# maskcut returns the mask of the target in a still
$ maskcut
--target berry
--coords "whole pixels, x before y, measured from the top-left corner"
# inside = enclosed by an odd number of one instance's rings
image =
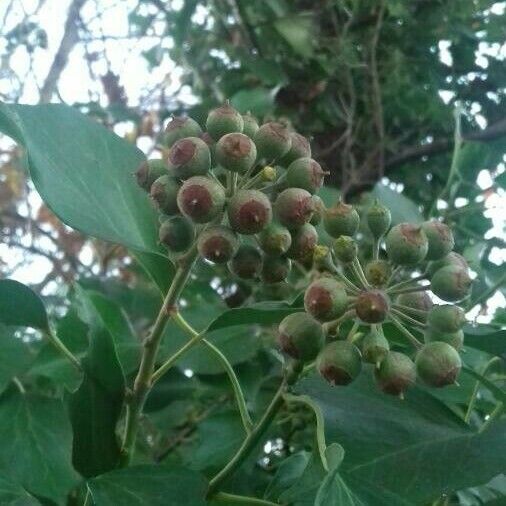
[[[355,303],[355,308],[357,316],[365,323],[380,323],[384,321],[387,316],[389,310],[390,304],[388,297],[382,291],[376,290],[362,291],[358,296]]]
[[[394,264],[403,265],[411,265],[416,264],[424,260],[428,250],[428,240],[421,226],[407,223],[403,223],[393,227],[386,237],[386,250],[389,258]]]
[[[186,218],[182,216],[174,216],[164,221],[161,225],[159,231],[159,239],[161,244],[162,244],[170,250],[177,253],[187,250],[193,242],[195,234],[192,223]]]
[[[254,246],[247,244],[241,244],[236,253],[231,260],[228,265],[232,273],[242,279],[253,279],[258,277],[261,273],[263,260],[260,250]]]
[[[450,253],[454,246],[454,238],[450,228],[446,225],[437,221],[429,221],[422,224],[422,228],[428,240],[428,251],[426,256],[426,260],[438,260],[444,258],[449,253]]]
[[[348,236],[343,235],[335,240],[333,248],[337,258],[341,263],[347,264],[353,262],[357,257],[358,251],[358,247],[354,239]]]
[[[242,116],[243,120],[243,129],[242,133],[246,135],[251,139],[253,139],[255,135],[259,128],[259,124],[255,117],[248,113]]]
[[[228,216],[230,224],[233,230],[241,234],[249,235],[258,233],[267,225],[272,221],[272,211],[271,204],[267,196],[259,190],[239,190],[235,195],[230,198],[228,205]]]
[[[191,118],[185,117],[173,117],[166,127],[163,135],[164,143],[167,147],[171,148],[178,140],[189,137],[200,137],[202,134],[202,130],[199,124]]]
[[[391,351],[382,359],[379,367],[375,371],[375,379],[380,389],[384,392],[391,395],[402,395],[405,390],[415,383],[416,379],[416,367],[412,360],[407,356],[399,352]]]
[[[290,133],[291,142],[291,146],[288,152],[284,155],[280,161],[281,165],[288,167],[291,163],[300,158],[311,158],[311,149],[309,141],[305,137],[295,132]]]
[[[269,255],[281,255],[287,252],[292,242],[292,238],[288,229],[276,222],[272,221],[261,231],[258,238],[261,247],[264,252]]]
[[[466,321],[465,312],[460,307],[453,305],[437,305],[432,307],[428,315],[428,324],[434,329],[443,332],[456,332],[461,329]]]
[[[382,287],[386,285],[390,278],[392,273],[392,269],[390,264],[384,260],[373,260],[368,262],[365,268],[365,275],[368,282],[372,285],[376,287]]]
[[[169,170],[174,177],[181,179],[187,179],[192,176],[205,175],[211,167],[211,159],[209,147],[202,139],[195,137],[187,137],[176,142],[169,151],[168,162]]]
[[[166,215],[170,216],[180,213],[177,204],[177,196],[180,186],[176,180],[167,175],[163,175],[154,181],[151,187],[150,196],[155,203],[158,209]]]
[[[451,265],[442,268],[435,272],[431,280],[431,289],[434,294],[443,300],[451,302],[456,302],[461,300],[467,296],[472,282],[467,270],[455,265]]]
[[[208,147],[210,152],[211,160],[211,165],[214,167],[216,163],[215,161],[216,157],[216,143],[209,134],[208,132],[205,132],[200,135],[200,139],[204,141]]]
[[[147,192],[149,192],[154,181],[163,175],[167,174],[167,167],[162,159],[151,159],[143,162],[139,167],[135,173],[137,184],[143,189]]]
[[[334,341],[327,344],[319,354],[317,358],[317,368],[321,376],[332,385],[347,385],[353,381],[360,373],[362,368],[361,355],[357,347],[352,343],[345,341]]]
[[[207,177],[201,176],[195,176],[185,181],[178,192],[177,200],[180,211],[197,223],[207,223],[214,219],[221,213],[225,203],[225,193],[222,186],[216,181]]]
[[[416,369],[419,377],[428,385],[434,387],[443,387],[454,383],[460,371],[462,365],[460,357],[456,349],[444,342],[439,342],[435,341],[427,344],[419,351],[416,357]]]
[[[396,303],[400,305],[415,309],[421,311],[428,311],[433,307],[433,303],[430,297],[424,290],[423,292],[416,292],[400,294],[396,299]],[[423,321],[427,318],[422,318],[418,316],[416,317]]]
[[[325,207],[323,200],[318,196],[314,194],[312,198],[313,202],[313,207],[314,211],[312,216],[309,222],[313,225],[318,225],[322,220]]]
[[[304,311],[298,313],[294,313],[284,318],[281,322],[278,329],[278,340],[280,347],[284,353],[295,359],[305,362],[309,362],[316,358],[324,343],[324,335],[322,325]]]
[[[323,277],[312,282],[305,291],[304,302],[305,310],[315,318],[320,321],[328,321],[333,320],[343,315],[347,308],[348,303],[348,299],[344,286],[333,278]]]
[[[301,188],[313,194],[321,188],[323,184],[325,174],[320,165],[320,164],[311,158],[299,158],[292,162],[287,169],[286,177],[286,181],[289,187]]]
[[[443,332],[430,327],[425,330],[424,335],[424,341],[427,343],[437,341],[444,342],[459,350],[462,348],[464,341],[464,333],[461,329],[454,332]]]
[[[220,138],[216,145],[216,160],[222,167],[233,172],[244,173],[254,165],[257,153],[255,144],[249,137],[241,133],[229,133]]]
[[[277,256],[272,257],[265,257],[264,259],[261,276],[263,281],[269,284],[278,283],[285,280],[288,276],[290,272],[291,268],[291,263],[290,259],[283,257]]]
[[[374,364],[378,366],[382,360],[388,353],[390,349],[388,340],[379,332],[372,329],[364,338],[361,345],[362,347],[362,356],[366,362]]]
[[[445,266],[455,265],[464,269],[467,270],[468,266],[467,262],[463,256],[455,252],[451,252],[443,258],[439,260],[434,261],[429,264],[428,273],[431,276],[438,270]]]
[[[302,226],[310,220],[314,209],[314,203],[311,194],[306,190],[298,188],[289,188],[284,190],[278,195],[274,204],[274,209],[277,217],[281,224],[285,225],[289,229],[297,228]]]
[[[198,251],[203,258],[215,263],[224,263],[230,260],[236,252],[239,246],[238,238],[234,232],[229,228],[222,225],[217,225],[208,228],[201,233],[198,240]]]
[[[254,139],[258,152],[258,157],[269,162],[280,158],[288,152],[291,146],[291,138],[288,129],[280,123],[270,122],[261,126],[256,133]]]
[[[336,205],[325,210],[323,218],[323,224],[326,231],[330,236],[336,238],[342,235],[353,236],[358,229],[360,222],[359,216],[356,210],[351,206],[339,201]]]
[[[372,206],[367,210],[366,215],[367,224],[370,231],[374,238],[378,239],[384,235],[388,230],[390,226],[391,222],[391,213],[389,209],[383,205],[376,199]]]
[[[208,132],[215,141],[217,141],[226,134],[236,132],[240,133],[243,131],[244,121],[240,113],[227,103],[209,112],[206,122],[206,128]]]
[[[313,253],[318,241],[318,234],[314,226],[308,223],[298,229],[292,232],[292,243],[286,254],[289,258],[303,262],[306,262],[312,259]]]

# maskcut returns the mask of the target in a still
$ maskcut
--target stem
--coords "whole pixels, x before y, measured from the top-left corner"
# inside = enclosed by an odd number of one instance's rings
[[[346,338],[347,341],[349,342],[353,342],[353,338],[360,324],[358,321],[354,321],[354,322]]]
[[[362,290],[354,284],[347,276],[338,270],[336,266],[334,266],[335,268],[334,274],[344,283],[351,292],[355,294],[359,294]]]
[[[401,288],[405,286],[408,286],[413,283],[426,279],[426,273],[420,275],[398,283],[388,287],[386,290],[386,293],[389,293],[394,290]]]
[[[379,254],[381,238],[374,238],[373,241],[373,260],[378,260],[379,258]]]
[[[222,492],[217,492],[214,497],[218,500],[223,503],[231,503],[234,505],[238,504],[242,504],[254,506],[256,505],[275,506],[279,506],[279,503],[276,503],[269,501],[253,497],[243,496]]]
[[[390,314],[389,317],[392,322],[408,339],[413,345],[416,349],[420,349],[422,347],[422,343],[407,329],[406,328],[394,315]]]
[[[478,304],[482,303],[482,301],[486,301],[490,295],[491,295],[501,286],[505,283],[506,279],[506,273],[499,277],[499,278],[493,285],[483,292],[474,300],[470,300],[468,307],[470,309]]]
[[[388,293],[391,295],[396,295],[406,293],[418,292],[422,291],[426,291],[429,289],[430,285],[422,285],[424,286],[419,286],[402,289],[398,290],[394,290]]]
[[[403,318],[406,322],[411,324],[412,325],[417,326],[421,328],[427,328],[427,325],[415,319],[392,307],[391,312],[397,316]]]
[[[87,489],[85,499],[83,505],[84,506],[90,506],[91,504],[91,499],[92,501],[90,490],[91,489]]]
[[[410,312],[415,315],[424,318],[427,316],[428,311],[422,310],[399,304],[394,304],[393,303],[392,308],[405,312]]]
[[[502,415],[506,407],[506,406],[503,402],[499,402],[488,418],[479,429],[478,432],[482,432],[488,428],[493,421]]]
[[[327,322],[323,324],[323,327],[326,332],[330,332],[331,330],[336,328],[344,321],[350,318],[354,318],[356,313],[354,309],[349,309],[351,310],[346,311],[342,316],[334,320]]]
[[[26,391],[22,383],[18,378],[17,376],[13,376],[12,379],[12,381],[18,389],[21,394],[26,394]]]
[[[356,257],[353,261],[352,266],[356,275],[363,285],[364,289],[368,289],[371,287],[370,286],[366,278],[363,270],[359,260]]]
[[[79,360],[64,344],[57,336],[52,330],[48,329],[44,331],[44,335],[59,352],[67,358],[78,371],[83,371]]]

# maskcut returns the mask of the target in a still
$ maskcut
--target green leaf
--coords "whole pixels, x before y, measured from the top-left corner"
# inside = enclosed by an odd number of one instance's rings
[[[0,322],[5,325],[31,327],[43,330],[48,330],[49,326],[47,314],[44,305],[42,301],[35,292],[25,285],[14,280],[6,279],[0,281]]]
[[[133,251],[133,255],[155,284],[163,295],[167,293],[174,275],[175,271],[173,264],[165,257],[147,252]]]
[[[314,48],[314,30],[313,19],[308,15],[302,14],[276,19],[274,22],[274,27],[278,32],[292,48],[297,53],[306,58],[308,58],[312,56]]]
[[[40,506],[40,502],[38,501],[19,485],[9,480],[4,477],[0,477],[0,503],[4,506]]]
[[[76,484],[77,476],[71,465],[71,456],[72,434],[65,407],[61,401],[33,395],[23,395],[13,391],[0,399],[0,467],[3,477],[11,477],[32,494],[53,500],[60,505],[70,488]]]
[[[343,506],[365,506],[363,502],[352,492],[348,486],[343,480],[336,468],[325,477],[317,493],[315,500],[315,506],[332,506],[336,505]]]
[[[417,205],[413,201],[401,194],[380,183],[377,183],[371,193],[372,196],[379,199],[384,205],[390,209],[392,216],[392,225],[405,222],[416,223],[420,223],[424,221],[424,218]]]
[[[500,356],[506,352],[506,330],[499,330],[495,327],[487,325],[476,325],[467,325],[464,327],[465,339],[465,345],[491,354]]]
[[[0,392],[2,392],[14,376],[23,373],[29,366],[34,358],[27,345],[19,338],[15,336],[15,329],[0,325]]]
[[[116,432],[116,427],[122,408],[125,385],[123,373],[116,351],[114,342],[94,298],[78,287],[77,292],[81,307],[81,317],[90,327],[90,342],[87,355],[82,361],[84,372],[84,379],[78,390],[70,396],[69,401],[71,420],[74,433],[72,458],[75,468],[85,477],[95,476],[116,467],[120,453]]]
[[[302,475],[309,461],[309,454],[304,451],[289,456],[281,462],[275,474],[266,491],[264,496],[266,499],[277,500],[281,494],[281,493],[294,485]]]
[[[95,506],[179,506],[183,505],[190,506],[206,506],[205,495],[207,491],[207,482],[198,474],[185,468],[164,466],[145,465],[112,471],[89,481],[88,484]]]
[[[245,113],[249,111],[254,115],[261,117],[265,116],[272,108],[277,88],[270,90],[265,88],[257,87],[258,88],[244,89],[239,91],[232,96],[230,100],[232,105],[241,112]]]
[[[161,253],[157,241],[157,218],[146,194],[138,187],[132,174],[145,157],[134,145],[118,137],[112,132],[68,106],[57,104],[31,106],[0,104],[0,130],[25,147],[31,176],[36,188],[45,202],[62,221],[74,228],[92,236],[124,245],[135,250]]]

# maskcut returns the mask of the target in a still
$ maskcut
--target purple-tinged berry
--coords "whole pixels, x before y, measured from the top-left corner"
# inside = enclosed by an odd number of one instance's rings
[[[228,216],[231,228],[235,231],[241,234],[248,235],[256,234],[263,230],[272,220],[272,209],[271,204],[267,196],[259,190],[239,190],[236,194],[231,197],[228,204]]]
[[[428,267],[428,273],[431,277],[435,272],[443,267],[454,265],[466,270],[469,268],[466,259],[461,255],[455,252],[451,252],[441,259],[431,262]]]
[[[163,136],[163,142],[167,147],[171,148],[178,140],[189,137],[200,137],[202,133],[202,130],[199,124],[191,118],[187,117],[173,117],[166,127]]]
[[[258,158],[270,162],[278,159],[284,156],[289,150],[291,146],[291,142],[290,132],[282,123],[271,122],[263,125],[259,128],[254,137],[254,141],[256,145],[258,153]]]
[[[230,271],[241,279],[256,279],[260,274],[262,269],[263,261],[262,255],[259,249],[254,246],[247,244],[241,244],[236,253],[228,264]]]
[[[344,386],[349,384],[360,374],[362,367],[361,355],[359,349],[352,343],[345,341],[334,341],[327,344],[319,354],[317,358],[317,369],[322,377],[333,386],[339,385]]]
[[[159,159],[153,159],[151,160],[147,160],[141,163],[139,167],[135,173],[136,180],[138,185],[147,192],[149,192],[154,181],[160,177],[167,174],[167,167],[163,160]]]
[[[310,193],[313,194],[319,190],[322,186],[324,181],[325,173],[322,169],[319,163],[311,158],[299,158],[292,162],[287,169],[286,178],[287,185],[291,187],[304,189]]]
[[[426,260],[438,260],[443,258],[450,253],[454,246],[454,238],[450,228],[446,225],[438,221],[429,221],[422,224],[422,228],[428,240],[428,251],[426,256]]]
[[[311,158],[311,148],[308,139],[296,132],[290,132],[291,146],[288,152],[284,155],[280,161],[281,165],[288,167],[291,163],[300,158]]]
[[[194,229],[192,223],[186,218],[182,216],[174,216],[164,221],[161,225],[159,231],[159,242],[172,252],[179,253],[187,250],[191,245],[194,239],[195,235]]]
[[[198,251],[202,257],[214,263],[218,263],[219,264],[228,262],[234,255],[236,253],[239,246],[239,242],[235,233],[228,227],[221,225],[217,225],[208,228],[201,233],[198,240]]]
[[[154,181],[151,187],[150,195],[159,210],[167,216],[171,216],[179,213],[179,209],[177,203],[177,197],[180,185],[175,179],[167,175],[163,175]]]
[[[211,111],[210,112],[206,121],[206,128],[208,132],[215,141],[217,141],[223,136],[229,133],[237,132],[242,133],[244,126],[244,120],[240,113],[227,102],[223,105]]]
[[[387,317],[390,306],[390,302],[387,295],[383,292],[379,290],[371,290],[369,291],[364,291],[359,294],[355,302],[355,308],[357,316],[365,323],[373,324],[383,322]]]
[[[455,265],[449,265],[451,266],[444,267],[435,272],[431,280],[431,289],[434,294],[443,300],[450,302],[456,302],[462,300],[468,295],[472,282],[467,269],[465,269]]]
[[[278,195],[274,204],[274,208],[276,216],[280,223],[290,229],[295,229],[302,226],[310,221],[314,210],[314,202],[311,194],[306,190],[298,188],[289,188],[284,190]]]
[[[284,318],[281,322],[278,329],[278,342],[282,351],[294,359],[304,362],[309,362],[315,359],[323,346],[324,340],[324,334],[321,324],[305,312],[294,313]]]
[[[428,247],[428,240],[421,226],[407,223],[403,223],[393,227],[387,235],[385,243],[388,256],[391,262],[398,265],[413,265],[423,261],[427,255]]]
[[[376,382],[380,389],[386,394],[400,396],[410,387],[416,382],[416,367],[413,361],[407,356],[399,352],[391,351],[382,360],[379,367],[375,370],[375,376]]]
[[[208,145],[201,139],[196,137],[189,137],[181,139],[175,143],[169,151],[168,162],[169,171],[174,177],[184,180],[194,176],[205,175],[209,170],[211,166],[211,158]]]
[[[252,140],[247,136],[241,133],[229,133],[220,138],[216,145],[216,160],[219,165],[228,170],[242,174],[249,170],[254,165],[257,154],[256,147]]]
[[[318,242],[318,234],[314,226],[308,223],[292,232],[292,243],[286,254],[290,258],[305,263],[311,261],[313,257],[313,253]]]
[[[218,216],[222,212],[225,202],[225,193],[223,187],[216,181],[207,177],[201,176],[195,176],[185,181],[179,190],[177,200],[180,211],[185,215],[197,223],[208,223]]]
[[[347,308],[348,302],[348,298],[344,286],[333,278],[323,277],[312,282],[305,291],[304,302],[305,310],[315,318],[320,321],[330,321],[338,318],[343,315]]]
[[[427,343],[418,353],[416,357],[416,370],[419,377],[428,385],[434,387],[443,387],[449,385],[454,384],[461,370],[462,364],[459,354],[452,346],[444,342],[436,342]]]

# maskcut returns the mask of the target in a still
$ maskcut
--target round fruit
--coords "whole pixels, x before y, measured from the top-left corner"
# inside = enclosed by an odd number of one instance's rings
[[[314,211],[310,220],[311,225],[318,225],[322,220],[325,208],[324,202],[323,201],[319,196],[315,195],[314,194],[312,198],[313,202],[313,207]]]
[[[324,343],[324,333],[321,324],[305,312],[294,313],[284,318],[281,322],[279,326],[278,342],[282,351],[293,358],[304,362],[308,362],[316,358]]]
[[[150,196],[155,203],[158,209],[166,215],[171,216],[179,213],[179,209],[177,203],[177,196],[180,186],[176,180],[167,175],[163,175],[154,181],[151,187]]]
[[[466,321],[465,312],[460,307],[453,305],[437,305],[432,307],[428,315],[428,322],[431,327],[442,332],[456,332],[461,329]]]
[[[456,302],[461,300],[467,296],[472,283],[467,270],[455,265],[449,265],[451,266],[444,267],[435,272],[431,280],[431,289],[434,294],[443,300],[451,302]]]
[[[306,311],[319,321],[329,321],[337,318],[343,315],[347,308],[348,302],[348,298],[345,290],[342,284],[331,278],[323,277],[312,282],[306,290],[304,298],[304,304]]]
[[[460,357],[456,349],[444,342],[436,342],[427,343],[418,353],[416,357],[416,369],[419,377],[428,385],[434,387],[443,387],[455,383],[460,371],[462,365]]]
[[[198,251],[203,258],[215,263],[224,263],[230,260],[237,251],[239,244],[236,234],[229,228],[222,225],[217,225],[208,228],[201,233],[198,240]]]
[[[327,344],[319,354],[317,358],[317,368],[321,376],[332,385],[347,385],[353,381],[360,373],[362,368],[361,354],[357,347],[352,343],[345,341],[334,341]]]
[[[303,136],[296,132],[290,132],[291,146],[289,150],[283,157],[280,161],[281,165],[287,167],[294,161],[300,158],[311,158],[311,149],[309,141]]]
[[[270,162],[280,158],[288,152],[291,146],[291,138],[288,129],[280,123],[270,122],[261,126],[255,134],[254,141],[257,147],[258,155],[259,158]]]
[[[167,174],[167,167],[162,159],[153,159],[142,162],[135,174],[136,179],[139,186],[146,191],[149,192],[154,181],[160,177]]]
[[[454,238],[450,228],[446,225],[437,221],[429,221],[422,224],[422,228],[428,240],[428,251],[426,256],[426,260],[438,260],[444,258],[449,253],[450,253],[454,246]]]
[[[209,147],[202,139],[195,137],[189,137],[181,139],[175,143],[169,151],[168,162],[168,166],[169,170],[174,177],[181,179],[187,179],[193,176],[204,175],[208,172],[211,166],[211,160]]]
[[[398,295],[396,299],[396,303],[400,305],[408,307],[420,311],[429,311],[433,307],[433,303],[430,297],[424,290],[423,292],[418,292],[406,293]],[[422,321],[426,321],[426,317],[416,317]]]
[[[191,118],[185,117],[173,117],[166,127],[163,136],[163,140],[165,145],[170,148],[174,145],[174,143],[181,139],[189,137],[200,137],[202,134],[202,130],[199,124]]]
[[[310,193],[304,189],[298,188],[287,188],[278,195],[274,204],[275,213],[280,223],[290,229],[301,227],[310,220],[314,210],[314,202]]]
[[[259,190],[239,190],[236,194],[231,197],[228,204],[228,216],[231,228],[241,234],[249,235],[258,233],[267,225],[272,221],[272,211],[271,204],[267,196]]]
[[[292,238],[288,229],[279,223],[272,221],[261,231],[258,237],[261,248],[267,255],[281,255],[287,252],[292,242]]]
[[[181,212],[197,223],[207,223],[214,219],[222,212],[225,202],[225,193],[223,187],[216,181],[207,177],[201,176],[195,176],[185,181],[179,190],[177,198],[178,206]]]
[[[380,389],[384,392],[391,395],[402,395],[404,391],[414,384],[416,380],[416,367],[412,360],[407,356],[399,352],[391,351],[382,360],[379,367],[375,371],[375,379]]]
[[[353,262],[357,257],[358,251],[358,247],[355,241],[352,237],[342,235],[334,241],[334,251],[337,258],[340,262],[347,264]]]
[[[287,185],[290,187],[301,188],[313,194],[321,188],[323,184],[325,174],[318,162],[310,158],[299,158],[292,162],[287,169],[286,178]]]
[[[464,343],[464,333],[461,329],[454,332],[443,332],[430,327],[425,330],[424,335],[424,341],[427,343],[437,341],[444,342],[452,346],[457,350],[461,349]]]
[[[243,129],[242,133],[246,135],[251,139],[253,139],[255,135],[259,128],[259,125],[255,117],[248,113],[242,116],[243,120]]]
[[[381,333],[374,329],[372,329],[364,338],[361,345],[362,349],[362,355],[365,361],[379,366],[380,363],[388,353],[390,349],[388,340]]]
[[[318,241],[318,234],[314,226],[308,223],[292,232],[292,243],[286,254],[289,258],[303,262],[307,262],[312,259],[313,253]]]
[[[379,290],[372,290],[368,291],[364,291],[359,294],[355,302],[355,308],[357,316],[364,322],[373,324],[376,323],[380,323],[384,321],[388,314],[390,303],[388,298],[385,293]]]
[[[451,252],[440,260],[434,261],[429,264],[428,273],[431,277],[438,269],[451,265],[455,265],[467,270],[468,266],[467,262],[463,256],[455,252]]]
[[[372,260],[366,265],[365,270],[365,275],[368,282],[372,285],[376,287],[382,287],[386,285],[390,278],[392,273],[392,269],[390,263],[384,260]]]
[[[255,163],[257,153],[255,144],[249,137],[241,133],[229,133],[220,138],[216,145],[216,162],[224,168],[233,172],[244,173],[250,169]]]
[[[226,134],[236,132],[242,133],[244,126],[244,120],[240,113],[227,103],[209,112],[206,122],[206,128],[208,132],[215,141],[217,141]]]
[[[389,258],[394,264],[403,265],[411,265],[416,264],[424,260],[428,250],[428,240],[421,226],[407,223],[403,223],[393,227],[387,235],[385,240],[387,254]]]
[[[263,261],[261,252],[254,246],[247,244],[241,244],[236,253],[228,264],[230,271],[241,279],[253,279],[258,277],[261,273]]]
[[[359,213],[351,206],[340,201],[332,207],[325,210],[323,218],[323,224],[326,231],[332,237],[336,238],[342,235],[352,236],[357,232],[360,222]]]
[[[372,206],[367,210],[366,214],[366,218],[369,229],[374,238],[378,239],[384,235],[388,230],[390,226],[391,222],[391,214],[389,209],[383,205],[376,199]]]
[[[261,272],[262,281],[269,284],[278,283],[284,281],[288,276],[290,272],[291,268],[291,263],[290,259],[283,257],[277,256],[272,257],[265,257],[263,262],[262,273]]]
[[[174,216],[164,221],[161,225],[159,231],[159,239],[161,244],[162,244],[170,250],[177,253],[187,250],[191,245],[194,239],[195,234],[193,226],[189,220],[182,216]]]

